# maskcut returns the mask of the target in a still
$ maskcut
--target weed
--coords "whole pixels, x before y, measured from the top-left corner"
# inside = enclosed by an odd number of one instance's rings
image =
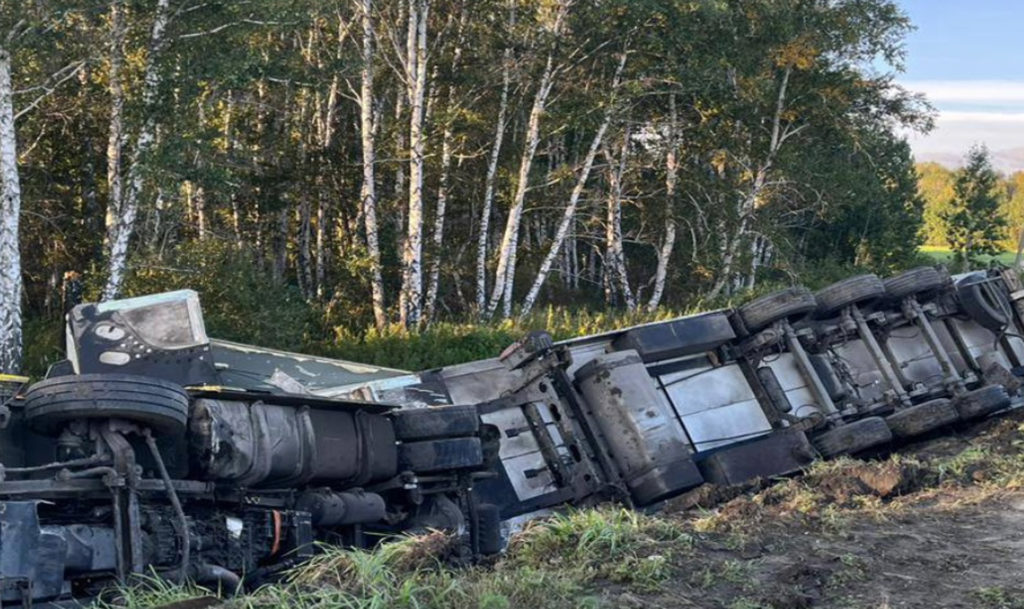
[[[1024,609],[1024,590],[1011,590],[999,587],[985,587],[974,590],[973,594],[981,604],[980,607],[987,609]]]

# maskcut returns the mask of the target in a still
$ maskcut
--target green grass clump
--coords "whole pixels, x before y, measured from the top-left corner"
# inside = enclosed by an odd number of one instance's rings
[[[223,602],[223,609],[323,609],[339,607],[354,609],[435,609],[466,606],[481,609],[594,607],[603,606],[602,589],[612,583],[641,593],[657,591],[672,575],[672,557],[691,552],[694,539],[675,523],[622,509],[601,508],[573,511],[537,521],[512,538],[507,554],[493,565],[464,568],[447,567],[442,558],[451,551],[453,539],[439,532],[387,542],[372,551],[325,547],[307,563],[291,571],[284,581]],[[142,608],[208,596],[209,592],[196,587],[147,582],[118,591],[118,606]]]

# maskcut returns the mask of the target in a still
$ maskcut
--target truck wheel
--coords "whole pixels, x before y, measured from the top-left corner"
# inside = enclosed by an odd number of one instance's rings
[[[152,429],[156,434],[183,434],[187,424],[189,397],[181,386],[158,378],[120,374],[87,374],[72,376],[61,376],[39,382],[29,388],[25,395],[25,419],[32,428],[44,434],[57,434],[68,423],[75,420],[94,420],[114,418],[130,421]]]
[[[965,421],[981,417],[1010,406],[1010,398],[1004,387],[1000,385],[988,385],[956,397],[955,406],[960,418]]]
[[[479,467],[483,462],[483,455],[480,439],[475,437],[456,438],[403,443],[398,446],[398,464],[400,470],[407,470],[419,473],[432,473],[441,471]]]
[[[813,443],[821,455],[826,458],[849,454],[853,454],[878,445],[892,441],[892,433],[882,417],[869,417],[854,422],[848,423],[824,433],[813,439]]]
[[[1008,326],[1010,322],[1008,315],[1012,310],[1012,306],[1009,301],[998,301],[1002,292],[994,293],[985,287],[987,277],[982,273],[975,273],[964,278],[956,283],[956,288],[961,306],[970,318],[985,328],[994,332],[1000,332]]]
[[[929,401],[900,410],[885,419],[894,436],[900,438],[906,438],[922,434],[957,421],[959,417],[956,409],[950,400],[942,398]]]
[[[913,295],[932,292],[940,288],[945,284],[945,280],[936,268],[929,266],[921,266],[887,279],[883,282],[888,296],[893,299],[899,300]]]
[[[779,320],[801,317],[814,310],[817,305],[814,295],[802,286],[796,286],[758,298],[739,307],[737,313],[747,330],[752,333],[762,329]]]
[[[472,405],[462,405],[403,409],[392,412],[394,428],[397,439],[405,441],[476,435],[480,427],[480,419],[476,407]]]
[[[885,287],[876,274],[865,274],[846,279],[832,284],[818,291],[814,296],[818,306],[815,314],[819,317],[828,317],[851,305],[867,302],[878,299],[885,295]]]

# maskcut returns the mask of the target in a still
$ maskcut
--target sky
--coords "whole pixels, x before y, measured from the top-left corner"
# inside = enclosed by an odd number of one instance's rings
[[[982,143],[988,146],[997,167],[1004,171],[1024,170],[1024,24],[1024,0],[897,0],[917,28],[906,39],[906,71],[899,76],[900,83],[910,90],[924,92],[938,111],[935,130],[925,136],[913,135],[909,138],[918,161],[932,160],[955,166],[972,144]]]

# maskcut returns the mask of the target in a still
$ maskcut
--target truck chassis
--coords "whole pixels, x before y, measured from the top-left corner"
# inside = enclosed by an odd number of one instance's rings
[[[874,275],[855,276],[816,292],[795,286],[740,306],[556,343],[544,332],[533,332],[492,359],[412,373],[208,339],[196,293],[185,291],[79,306],[67,316],[67,360],[53,366],[45,378],[8,399],[0,411],[0,598],[2,606],[70,605],[142,573],[230,592],[257,585],[312,556],[317,542],[368,548],[390,535],[438,529],[451,531],[457,540],[456,561],[499,552],[510,525],[553,509],[612,501],[648,509],[703,483],[726,484],[797,473],[817,459],[879,450],[1019,406],[1024,365],[1024,289],[1016,273],[1002,268],[951,276],[942,267],[920,267],[884,280]]]

